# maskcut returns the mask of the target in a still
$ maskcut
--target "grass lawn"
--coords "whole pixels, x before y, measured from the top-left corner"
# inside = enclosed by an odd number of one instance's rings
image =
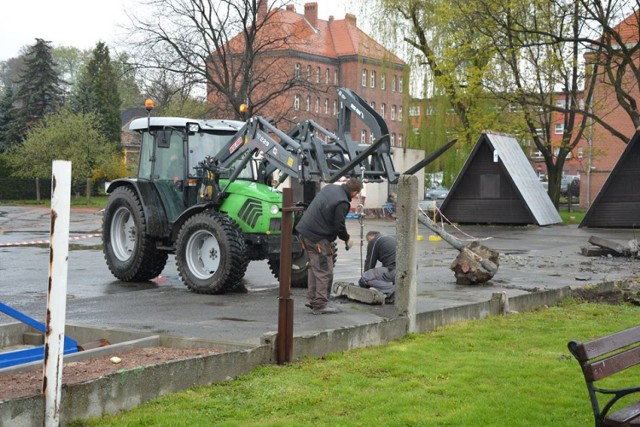
[[[296,426],[309,425],[332,426],[367,426],[378,425],[411,426],[593,426],[593,419],[587,391],[580,368],[567,349],[567,341],[574,339],[584,341],[637,325],[640,311],[638,306],[583,303],[567,300],[562,305],[527,313],[464,322],[427,333],[410,336],[384,346],[366,348],[330,355],[322,359],[310,358],[284,366],[265,366],[234,380],[165,396],[118,415],[76,422],[75,426]],[[614,377],[615,385],[640,383],[640,372],[636,371]]]

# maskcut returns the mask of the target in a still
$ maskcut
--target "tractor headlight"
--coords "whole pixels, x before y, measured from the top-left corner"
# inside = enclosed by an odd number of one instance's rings
[[[270,213],[273,215],[276,215],[279,211],[280,210],[278,206],[276,205],[271,205],[270,209]]]

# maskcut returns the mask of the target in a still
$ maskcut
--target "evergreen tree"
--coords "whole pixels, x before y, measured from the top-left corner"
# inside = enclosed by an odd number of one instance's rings
[[[13,119],[12,108],[14,94],[11,86],[8,86],[5,90],[0,101],[0,153],[7,151],[13,146],[16,141],[17,137],[12,131],[11,123]]]
[[[61,82],[52,55],[52,48],[47,41],[37,38],[35,45],[28,48],[24,60],[24,66],[17,82],[18,88],[15,94],[12,113],[14,119],[11,127],[20,142],[28,130],[34,126],[45,116],[57,112],[62,105],[62,95]]]
[[[80,73],[77,84],[71,99],[71,106],[74,112],[79,113],[92,114],[96,116],[99,122],[99,127],[110,142],[119,142],[121,133],[120,106],[121,102],[118,90],[118,79],[116,70],[111,61],[108,47],[103,42],[99,42],[93,51],[92,56],[84,69]]]

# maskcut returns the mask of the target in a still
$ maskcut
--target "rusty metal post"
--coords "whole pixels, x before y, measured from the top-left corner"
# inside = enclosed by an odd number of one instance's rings
[[[291,188],[284,188],[283,191],[281,248],[280,249],[280,266],[278,328],[277,337],[277,359],[278,365],[292,361],[293,343],[293,301],[291,295],[292,242],[293,218],[293,196]]]
[[[52,166],[51,226],[50,231],[50,257],[45,341],[44,362],[44,372],[42,389],[45,400],[45,427],[52,427],[60,425],[60,401],[61,395],[66,308],[69,241],[71,178],[71,162],[56,160]]]

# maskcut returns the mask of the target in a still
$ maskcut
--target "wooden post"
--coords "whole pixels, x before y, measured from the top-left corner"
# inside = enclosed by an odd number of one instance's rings
[[[282,216],[281,226],[282,230],[281,237],[279,295],[278,326],[277,339],[277,363],[282,364],[292,361],[293,345],[293,301],[291,297],[291,279],[292,257],[293,206],[293,197],[291,188],[284,188],[283,193]]]
[[[37,202],[40,202],[40,187],[39,178],[36,178],[35,184],[36,186],[36,198]]]

